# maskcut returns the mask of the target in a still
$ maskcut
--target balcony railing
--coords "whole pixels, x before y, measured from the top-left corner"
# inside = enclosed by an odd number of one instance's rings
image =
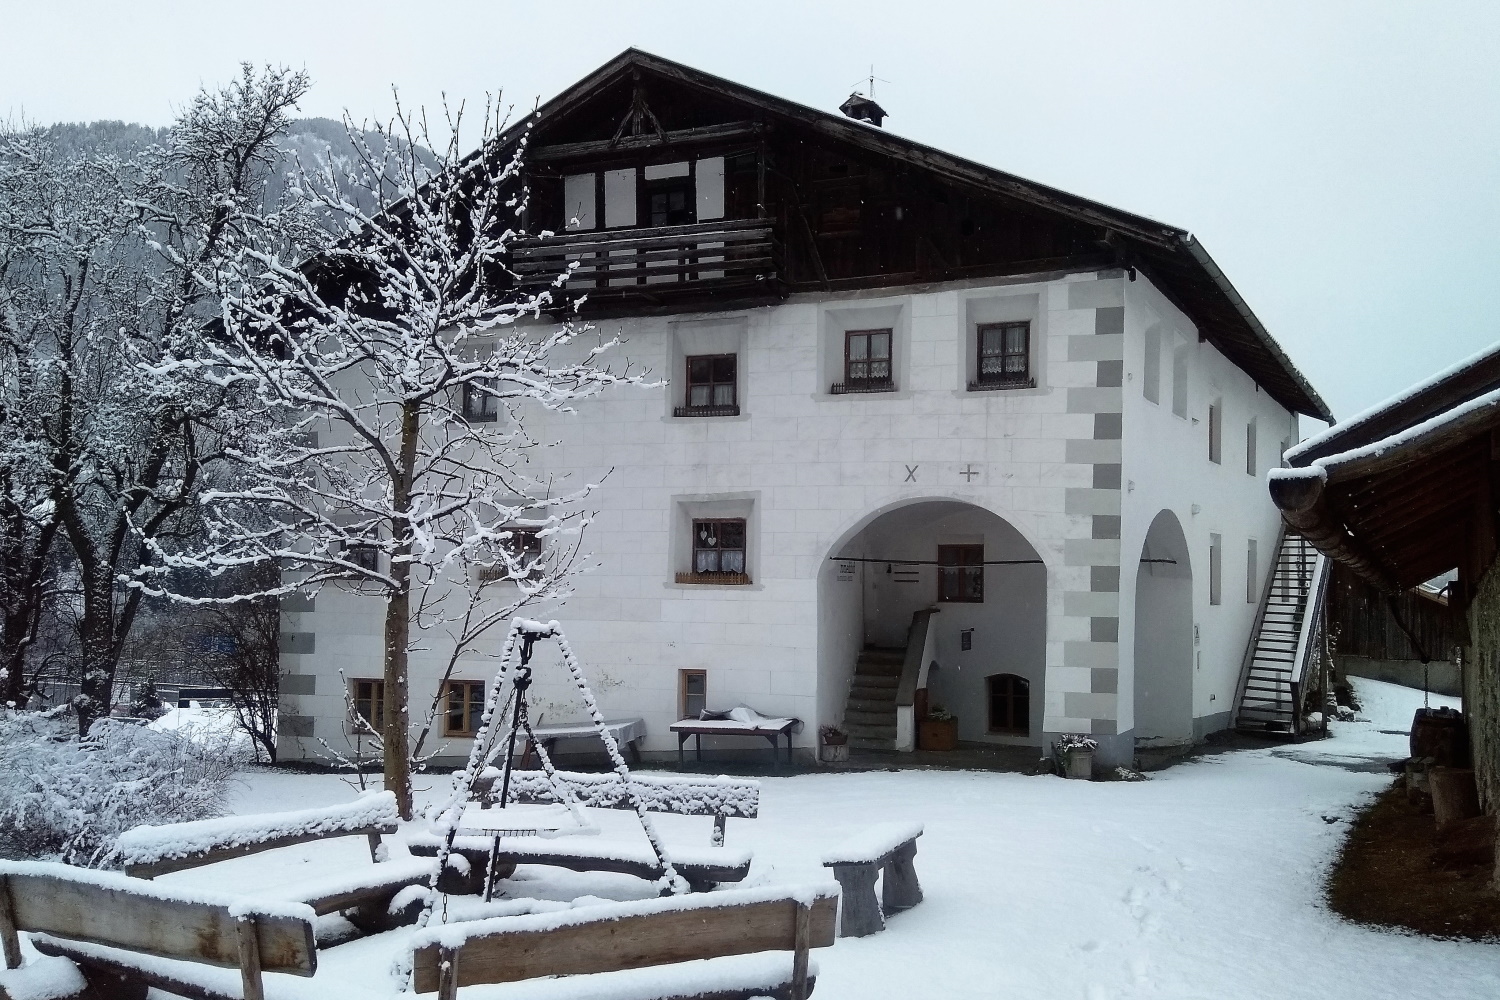
[[[564,289],[575,292],[628,294],[645,291],[656,293],[730,282],[762,283],[774,280],[780,271],[780,248],[769,219],[718,221],[667,227],[566,233],[544,238],[517,240],[511,244],[512,265],[525,288],[536,290],[551,284],[564,271],[570,272]]]
[[[829,392],[833,394],[878,393],[896,391],[896,387],[892,379],[871,379],[869,380],[853,380],[831,384]]]

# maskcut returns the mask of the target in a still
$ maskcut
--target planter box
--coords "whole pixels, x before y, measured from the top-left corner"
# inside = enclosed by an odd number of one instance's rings
[[[1067,752],[1064,756],[1065,777],[1071,779],[1077,779],[1092,780],[1092,769],[1093,751],[1084,749],[1075,749]]]
[[[849,746],[847,742],[836,744],[822,744],[820,748],[820,759],[827,763],[838,763],[847,762],[849,758]]]
[[[918,732],[918,749],[936,751],[950,751],[956,749],[958,732],[957,720],[938,720],[925,718],[919,721]]]

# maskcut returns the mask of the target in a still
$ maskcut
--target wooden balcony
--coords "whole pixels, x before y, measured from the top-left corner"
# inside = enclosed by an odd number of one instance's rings
[[[586,294],[591,302],[638,298],[658,300],[694,294],[780,294],[781,248],[769,219],[726,220],[671,227],[566,233],[544,238],[515,240],[511,245],[511,264],[526,291],[539,291],[551,285],[561,273],[569,273],[563,289],[568,298]]]

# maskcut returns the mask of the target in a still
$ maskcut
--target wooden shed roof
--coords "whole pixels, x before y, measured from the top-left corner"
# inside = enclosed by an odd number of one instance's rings
[[[1361,576],[1387,591],[1409,588],[1455,568],[1472,576],[1488,565],[1495,553],[1495,461],[1500,452],[1500,351],[1500,344],[1299,445],[1287,453],[1288,469],[1273,471],[1269,490],[1288,524],[1307,535],[1321,551],[1355,569]]]

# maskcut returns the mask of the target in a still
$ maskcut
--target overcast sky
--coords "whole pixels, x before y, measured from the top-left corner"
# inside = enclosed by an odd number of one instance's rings
[[[631,44],[808,105],[834,110],[873,63],[889,130],[1014,173],[1194,231],[1340,419],[1500,339],[1500,284],[1495,275],[1500,222],[1500,3],[1184,2],[904,2],[570,3],[425,2],[83,3],[0,0],[0,114],[40,123],[117,119],[165,126],[199,86],[227,81],[243,59],[306,68],[315,84],[303,110],[308,116],[387,115],[394,83],[407,103],[435,103],[442,93],[474,100],[497,88],[520,107],[548,98]]]

